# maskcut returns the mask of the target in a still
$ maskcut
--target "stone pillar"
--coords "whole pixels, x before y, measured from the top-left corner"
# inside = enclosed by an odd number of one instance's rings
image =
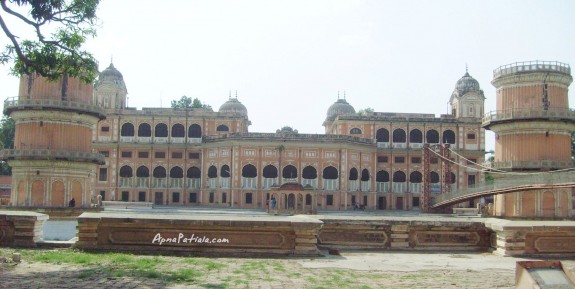
[[[409,247],[409,233],[408,235],[409,226],[406,224],[393,224],[391,227],[391,249],[404,249]]]

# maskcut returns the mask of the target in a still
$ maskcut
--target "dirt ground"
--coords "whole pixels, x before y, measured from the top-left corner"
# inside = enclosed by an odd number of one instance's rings
[[[0,265],[0,288],[235,288],[356,288],[514,288],[515,262],[523,259],[496,256],[489,253],[439,253],[433,254],[429,253],[367,252],[344,252],[339,256],[327,255],[316,258],[285,258],[275,259],[257,258],[203,258],[208,262],[212,262],[219,265],[198,275],[194,279],[181,282],[168,282],[160,277],[151,277],[115,276],[82,266],[30,262],[24,259],[20,264],[9,263]],[[167,260],[164,264],[165,270],[177,270],[187,266],[182,258],[174,257],[161,257]]]

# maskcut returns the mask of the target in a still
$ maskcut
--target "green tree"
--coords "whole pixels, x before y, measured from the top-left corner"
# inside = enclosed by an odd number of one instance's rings
[[[13,148],[14,144],[15,128],[15,123],[13,119],[5,115],[0,121],[0,148]],[[11,167],[4,161],[0,161],[0,175],[11,175]]]
[[[196,108],[207,109],[211,109],[211,106],[203,103],[197,98],[192,99],[191,97],[188,97],[184,95],[178,100],[172,100],[171,105],[172,108]]]
[[[359,110],[356,114],[360,116],[366,115],[370,113],[373,113],[374,111],[374,109],[370,107],[367,107],[367,108]]]
[[[14,63],[10,73],[18,76],[26,74],[36,73],[53,80],[65,75],[72,77],[77,77],[86,82],[91,83],[97,76],[97,62],[89,52],[83,50],[82,46],[89,37],[95,37],[95,31],[93,27],[97,22],[96,11],[100,0],[0,0],[0,26],[10,42],[0,54],[0,64]],[[22,23],[31,29],[28,34],[34,35],[29,40],[27,35],[17,33],[11,30],[8,23],[13,24],[12,28]]]

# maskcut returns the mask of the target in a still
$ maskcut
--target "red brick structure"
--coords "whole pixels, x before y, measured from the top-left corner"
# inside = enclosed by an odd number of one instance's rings
[[[433,114],[376,112],[359,115],[345,99],[339,99],[329,107],[324,125],[326,134],[302,134],[292,130],[279,130],[274,133],[255,133],[247,131],[250,123],[247,108],[236,98],[231,98],[216,111],[201,109],[145,108],[140,110],[125,107],[127,90],[121,73],[111,64],[101,75],[95,86],[95,101],[106,110],[107,118],[98,123],[92,140],[94,151],[105,156],[105,164],[98,167],[96,174],[95,193],[103,196],[103,200],[144,201],[162,205],[192,206],[197,205],[240,208],[267,208],[274,188],[286,183],[297,183],[315,194],[313,206],[304,200],[305,206],[315,207],[319,210],[352,210],[355,203],[363,205],[368,209],[386,209],[409,210],[419,207],[422,188],[422,149],[424,144],[447,143],[467,159],[481,163],[484,155],[484,132],[481,126],[484,96],[477,81],[467,73],[458,81],[451,97],[452,113],[437,117]],[[482,175],[476,171],[453,166],[451,180],[452,189],[463,188],[480,180]],[[440,193],[442,175],[441,162],[435,157],[431,157],[431,193]],[[466,165],[467,160],[454,155],[453,161]]]
[[[486,115],[483,120],[483,127],[496,133],[496,141],[494,167],[496,169],[510,172],[510,174],[495,174],[498,179],[512,178],[518,175],[512,173],[534,173],[568,169],[573,167],[571,156],[571,133],[575,128],[575,113],[569,108],[568,97],[568,87],[573,81],[568,64],[557,62],[534,61],[509,64],[495,69],[492,83],[497,89],[497,110]],[[530,190],[495,196],[494,215],[509,217],[565,217],[574,215],[571,203],[575,194],[568,188],[563,189]]]

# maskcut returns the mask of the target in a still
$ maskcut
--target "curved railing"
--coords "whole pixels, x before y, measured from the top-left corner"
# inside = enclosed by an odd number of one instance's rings
[[[513,63],[506,65],[501,66],[497,68],[493,71],[494,78],[496,78],[503,75],[516,73],[520,72],[535,71],[545,71],[560,72],[565,73],[570,75],[570,66],[567,64],[555,61],[528,61],[524,62],[519,62]]]
[[[540,168],[549,169],[561,169],[566,168],[573,167],[573,161],[543,160],[529,160],[525,161],[513,161],[493,162],[493,167],[497,169],[542,169]]]
[[[435,207],[452,203],[464,201],[465,199],[501,193],[508,191],[534,188],[538,186],[569,185],[575,186],[575,171],[566,171],[564,172],[554,172],[534,174],[519,175],[502,179],[497,179],[492,183],[484,183],[464,189],[438,195],[434,195],[431,200],[431,205]]]
[[[538,109],[513,109],[493,111],[486,114],[485,115],[482,120],[482,126],[485,127],[498,122],[503,122],[513,120],[541,119],[560,120],[575,122],[575,110],[567,108],[549,108],[548,110]]]
[[[80,111],[87,114],[93,115],[101,119],[105,118],[104,110],[98,106],[81,102],[52,99],[19,99],[19,97],[10,97],[4,101],[4,107],[3,112],[7,115],[14,111],[28,108],[31,109],[41,109],[48,108],[69,111]]]
[[[105,163],[103,155],[95,153],[80,151],[61,150],[43,149],[4,149],[0,151],[0,159],[5,160],[56,160],[60,159],[78,162],[90,162],[102,165]]]

